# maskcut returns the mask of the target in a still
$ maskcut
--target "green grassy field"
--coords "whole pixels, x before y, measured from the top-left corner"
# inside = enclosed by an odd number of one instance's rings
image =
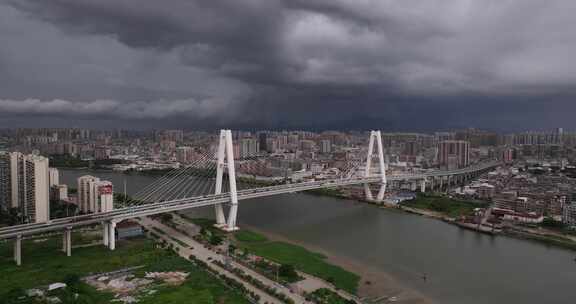
[[[145,271],[185,271],[191,274],[183,285],[176,287],[163,285],[156,288],[157,292],[153,295],[144,297],[140,303],[235,303],[249,303],[242,295],[225,287],[222,283],[188,261],[164,249],[154,249],[153,241],[145,239],[135,239],[128,241],[118,241],[116,250],[111,251],[102,246],[98,246],[74,249],[70,258],[60,251],[61,243],[59,238],[52,238],[44,242],[35,243],[27,240],[23,241],[23,265],[18,267],[12,260],[12,243],[0,243],[0,301],[12,298],[8,294],[17,294],[23,290],[52,283],[65,281],[69,276],[83,276],[93,273],[113,271],[127,267],[145,265],[135,273],[142,276]],[[64,303],[109,303],[112,298],[111,294],[97,291],[82,282],[77,285],[82,301],[77,301],[69,297],[71,302],[67,302],[66,294],[61,295]],[[27,302],[13,302],[17,303],[29,303]]]
[[[236,232],[234,236],[236,240],[243,242],[264,242],[268,240],[265,236],[256,233],[248,230],[241,230],[237,232]]]
[[[273,241],[269,241],[266,237],[251,231],[242,230],[235,233],[236,242],[238,247],[247,250],[251,253],[282,264],[288,264],[293,265],[296,269],[319,277],[329,281],[333,282],[336,287],[343,289],[352,293],[356,292],[360,277],[353,273],[347,271],[340,267],[327,263],[325,255],[309,251],[303,247],[282,242]]]
[[[308,297],[309,298],[314,300],[314,303],[323,304],[343,304],[356,303],[347,300],[341,297],[336,293],[330,290],[325,288],[321,288],[311,293]]]
[[[415,199],[408,201],[402,202],[403,206],[434,211],[442,213],[450,217],[457,217],[463,215],[469,215],[473,212],[474,208],[482,208],[488,205],[484,203],[477,203],[440,196],[425,195],[419,194]]]

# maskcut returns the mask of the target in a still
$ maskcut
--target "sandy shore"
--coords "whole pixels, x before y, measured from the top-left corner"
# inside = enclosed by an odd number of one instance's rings
[[[361,297],[374,298],[395,296],[399,300],[395,303],[416,304],[431,304],[435,302],[413,289],[406,287],[399,282],[388,273],[373,269],[371,266],[360,263],[349,258],[334,255],[322,249],[310,244],[292,240],[280,235],[259,229],[255,227],[243,224],[242,227],[261,234],[272,240],[295,244],[303,247],[311,251],[321,253],[327,257],[329,262],[361,276],[358,288],[358,295]],[[369,285],[365,283],[369,281]]]

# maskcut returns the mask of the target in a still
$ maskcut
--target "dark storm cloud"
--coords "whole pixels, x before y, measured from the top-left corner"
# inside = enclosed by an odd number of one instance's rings
[[[206,67],[228,74],[255,74],[265,67],[269,69],[281,64],[282,59],[277,53],[283,16],[280,6],[276,1],[262,0],[238,1],[199,1],[177,0],[156,1],[122,0],[89,0],[19,1],[14,2],[20,8],[48,22],[59,25],[71,33],[112,35],[127,46],[134,48],[151,48],[163,51],[170,51],[176,49],[184,64]]]
[[[159,124],[178,123],[187,126],[215,126],[326,127],[449,128],[473,123],[477,126],[507,127],[504,117],[521,117],[523,108],[555,115],[571,108],[576,80],[576,65],[572,59],[576,46],[574,14],[576,3],[569,0],[255,0],[50,0],[0,0],[0,118],[16,114],[24,119],[28,115],[93,119],[115,119],[118,124],[152,119]],[[541,126],[558,122],[549,119]],[[551,105],[562,105],[563,111]]]

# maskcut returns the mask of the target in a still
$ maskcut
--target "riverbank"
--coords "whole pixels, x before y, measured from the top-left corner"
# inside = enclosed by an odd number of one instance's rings
[[[576,251],[576,241],[574,237],[563,235],[542,229],[533,229],[516,226],[510,226],[501,230],[500,235],[513,238],[532,241],[545,245]],[[380,205],[380,208],[388,209],[399,210],[409,213],[436,219],[458,226],[464,229],[475,231],[478,233],[488,233],[485,231],[479,231],[475,229],[462,227],[451,217],[444,213],[425,209],[413,208],[415,207]]]
[[[510,227],[502,231],[505,236],[528,240],[540,243],[549,246],[555,246],[561,248],[568,249],[576,252],[576,241],[571,237],[559,235],[544,231],[534,231],[534,229],[523,228],[517,227]]]
[[[357,291],[358,297],[364,298],[397,297],[396,303],[425,304],[431,304],[436,302],[415,290],[407,287],[402,284],[390,274],[376,270],[372,267],[342,256],[338,256],[328,252],[314,245],[298,241],[293,240],[271,232],[263,230],[253,226],[242,224],[242,229],[246,229],[263,235],[270,240],[288,243],[300,246],[310,251],[319,253],[325,256],[328,262],[360,276],[361,278],[358,285]]]

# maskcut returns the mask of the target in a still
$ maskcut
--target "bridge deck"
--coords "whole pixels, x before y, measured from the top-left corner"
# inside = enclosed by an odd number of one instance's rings
[[[225,203],[230,202],[230,193],[186,198],[121,208],[108,212],[76,216],[52,220],[44,223],[33,223],[0,228],[0,239],[14,238],[19,235],[28,235],[88,225],[108,221],[120,221],[126,219],[188,209]],[[309,190],[380,182],[382,178],[380,174],[369,177],[359,177],[340,179],[323,180],[273,186],[238,191],[238,200],[241,200]],[[466,174],[486,170],[498,166],[500,162],[491,162],[462,169],[447,171],[436,171],[418,174],[391,175],[386,177],[386,181],[415,180],[420,180],[435,177],[458,175]]]

